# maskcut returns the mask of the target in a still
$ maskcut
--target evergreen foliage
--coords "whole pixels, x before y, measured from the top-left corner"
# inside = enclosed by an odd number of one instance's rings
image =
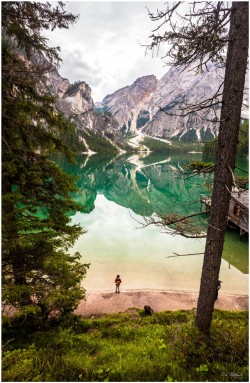
[[[78,89],[80,84],[83,82],[79,80],[77,81],[76,81],[72,84],[71,84],[65,93],[65,97],[66,95],[70,97],[71,96],[73,96]]]
[[[203,155],[216,157],[218,145],[218,139],[217,137],[210,141],[205,143],[202,151]]]
[[[202,70],[206,65],[209,60],[215,62],[222,63],[226,60],[224,53],[226,44],[228,40],[228,31],[227,26],[230,16],[230,9],[226,3],[222,2],[215,3],[207,1],[193,2],[189,4],[189,11],[183,16],[179,10],[180,6],[183,2],[165,3],[165,10],[161,11],[157,10],[156,14],[149,12],[150,17],[152,21],[160,21],[159,25],[155,28],[151,37],[152,41],[148,48],[155,49],[159,44],[168,43],[166,55],[163,57],[169,59],[169,63],[173,65],[188,65],[197,61],[199,65],[197,69]],[[174,13],[178,21],[171,19]]]
[[[75,21],[76,17],[65,12],[61,3],[55,9],[48,3],[22,2],[3,2],[2,7],[2,25],[3,29],[2,50],[2,208],[2,280],[3,305],[15,307],[18,315],[34,315],[46,320],[53,312],[64,313],[72,310],[85,291],[80,285],[88,266],[81,263],[79,254],[70,255],[69,250],[78,236],[83,232],[82,228],[72,224],[67,213],[79,209],[69,195],[76,190],[72,178],[65,174],[50,157],[52,153],[60,152],[73,160],[72,151],[60,138],[61,134],[75,128],[56,108],[56,99],[47,92],[43,79],[49,65],[44,66],[38,58],[43,54],[54,64],[59,60],[58,49],[48,47],[46,41],[41,34],[42,29],[66,28]]]
[[[111,154],[115,155],[118,151],[116,147],[106,139],[104,134],[103,136],[101,132],[97,132],[91,131],[86,132],[81,132],[81,136],[85,138],[87,142],[89,147],[93,152],[105,154]]]
[[[241,125],[240,127],[238,139],[237,153],[237,157],[242,157],[244,158],[248,156],[249,152],[249,132],[248,134],[249,128],[249,121],[245,120]],[[208,142],[205,143],[203,147],[203,154],[209,156],[216,156],[217,152],[218,144],[218,138],[214,138],[212,141]]]
[[[163,140],[155,139],[151,137],[144,137],[142,143],[144,145],[148,147],[151,151],[156,152],[168,153],[180,152],[197,151],[201,151],[202,149],[202,144],[200,143],[189,142],[189,143],[185,142],[181,142],[176,140],[171,140],[170,144],[166,141],[170,141],[170,140],[166,139],[165,143]]]
[[[201,171],[206,170],[206,169],[211,171],[215,169],[214,168],[215,164],[211,162],[193,161],[187,165],[187,167],[188,169]]]
[[[241,125],[240,127],[238,139],[237,154],[238,157],[247,157],[249,154],[249,120],[245,120]]]

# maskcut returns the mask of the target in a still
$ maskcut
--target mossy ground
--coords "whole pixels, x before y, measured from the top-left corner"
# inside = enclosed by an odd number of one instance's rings
[[[248,381],[248,312],[235,312],[215,311],[210,336],[208,337],[198,331],[194,325],[194,311],[183,311],[155,313],[151,316],[145,316],[143,311],[135,309],[123,314],[106,315],[99,318],[85,319],[70,315],[59,321],[55,322],[51,328],[44,330],[29,332],[29,327],[21,332],[14,322],[3,323],[2,381],[108,381],[179,381]]]

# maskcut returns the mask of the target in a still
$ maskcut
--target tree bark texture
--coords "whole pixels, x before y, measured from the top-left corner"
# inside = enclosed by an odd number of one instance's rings
[[[235,164],[236,150],[238,139],[242,103],[248,54],[248,2],[233,2],[230,23],[229,39],[226,66],[219,133],[218,140],[218,151],[214,179],[212,199],[204,258],[195,324],[202,331],[208,333],[211,325],[218,280],[219,276],[225,233],[227,226],[227,221],[230,198],[230,193],[233,182],[231,170],[234,171]]]

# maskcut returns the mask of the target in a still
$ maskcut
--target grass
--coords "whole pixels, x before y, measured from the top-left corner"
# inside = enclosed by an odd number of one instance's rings
[[[215,311],[209,339],[194,327],[194,311],[181,311],[156,313],[150,317],[145,316],[143,311],[134,309],[131,313],[106,315],[100,318],[84,319],[71,315],[57,322],[48,330],[20,333],[13,323],[3,321],[2,381],[49,381],[53,382],[74,381],[142,381],[248,381],[248,312],[233,312]]]

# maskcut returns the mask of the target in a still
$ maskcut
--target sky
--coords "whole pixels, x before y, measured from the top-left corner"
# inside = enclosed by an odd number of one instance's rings
[[[146,75],[154,74],[159,80],[169,69],[162,58],[164,51],[152,54],[152,50],[145,55],[146,49],[140,45],[151,43],[149,37],[152,31],[158,24],[149,19],[147,7],[150,11],[165,10],[164,1],[136,1],[65,1],[65,10],[79,16],[78,22],[68,29],[56,30],[52,32],[45,32],[44,36],[49,38],[49,46],[60,46],[62,62],[58,72],[62,77],[66,78],[72,83],[76,81],[85,81],[91,88],[94,102],[100,101],[106,96],[125,86],[130,85],[139,77]]]

